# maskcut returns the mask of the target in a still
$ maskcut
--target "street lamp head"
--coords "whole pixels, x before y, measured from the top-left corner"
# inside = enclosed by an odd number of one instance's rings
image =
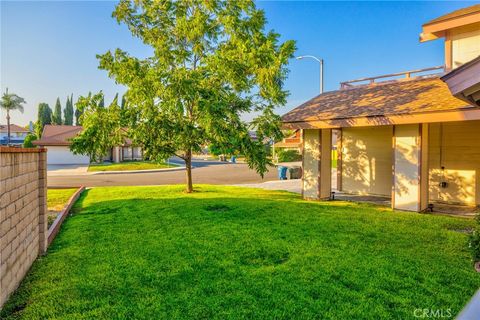
[[[311,55],[301,55],[303,56],[299,56],[295,57],[296,60],[300,60],[306,58],[310,58],[315,60],[320,63],[324,62],[323,61],[323,59],[321,59],[315,56]]]

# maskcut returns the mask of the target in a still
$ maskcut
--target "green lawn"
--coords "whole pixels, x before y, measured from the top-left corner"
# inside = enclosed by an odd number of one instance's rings
[[[177,167],[177,165],[173,164],[163,163],[159,163],[148,161],[127,161],[119,163],[113,163],[91,164],[87,170],[91,172],[106,171],[119,171],[138,170],[142,170],[159,169]]]
[[[67,203],[70,198],[75,192],[78,189],[74,188],[70,188],[66,189],[47,189],[47,203],[48,215],[47,213],[48,228],[52,225],[58,214],[64,207]]]
[[[47,192],[47,204],[48,210],[57,211],[61,211],[66,204],[70,198],[78,189],[76,188],[68,188],[66,189],[48,189]]]
[[[480,274],[474,272],[466,246],[467,236],[463,231],[471,227],[474,222],[466,219],[397,212],[369,205],[338,202],[306,202],[291,193],[218,186],[197,186],[194,194],[183,194],[183,186],[166,187],[123,187],[97,188],[84,192],[74,209],[75,214],[67,219],[47,255],[36,262],[18,291],[5,306],[0,316],[6,319],[272,319],[410,319],[417,308],[451,309],[456,314],[480,286]]]

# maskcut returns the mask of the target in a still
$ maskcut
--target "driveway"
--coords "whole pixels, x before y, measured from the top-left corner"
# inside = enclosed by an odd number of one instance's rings
[[[61,176],[82,175],[86,173],[87,173],[88,167],[88,165],[79,164],[77,165],[48,165],[47,168],[47,174],[49,177],[52,176]]]

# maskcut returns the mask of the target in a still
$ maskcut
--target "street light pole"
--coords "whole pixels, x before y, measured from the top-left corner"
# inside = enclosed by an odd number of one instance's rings
[[[302,55],[304,56],[299,56],[295,58],[298,60],[302,60],[300,59],[308,58],[316,60],[318,63],[319,61],[319,68],[320,76],[319,74],[320,80],[320,93],[321,95],[324,91],[324,60],[315,56],[311,55]]]

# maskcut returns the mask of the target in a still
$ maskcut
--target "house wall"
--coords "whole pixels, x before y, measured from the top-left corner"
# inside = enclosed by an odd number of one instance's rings
[[[392,148],[393,126],[377,126],[375,127],[343,128],[342,133],[342,153],[341,157],[342,161],[342,190],[346,192],[387,196],[391,196],[392,188],[392,171],[393,155]]]
[[[465,63],[475,58],[480,55],[480,23],[453,29],[449,31],[446,40],[446,45],[450,40],[452,67],[453,69],[460,66]]]
[[[143,156],[141,147],[122,147],[122,160],[120,161],[131,160],[142,160]]]
[[[46,196],[47,185],[46,168],[46,153],[44,149],[31,149],[0,147],[0,307],[4,304],[8,297],[18,286],[38,255],[46,252],[47,242],[47,219]]]
[[[429,125],[429,195],[430,201],[436,201],[471,205],[480,204],[480,121],[465,121],[463,122],[433,123]],[[442,188],[439,184],[443,181],[447,183],[446,188]]]

